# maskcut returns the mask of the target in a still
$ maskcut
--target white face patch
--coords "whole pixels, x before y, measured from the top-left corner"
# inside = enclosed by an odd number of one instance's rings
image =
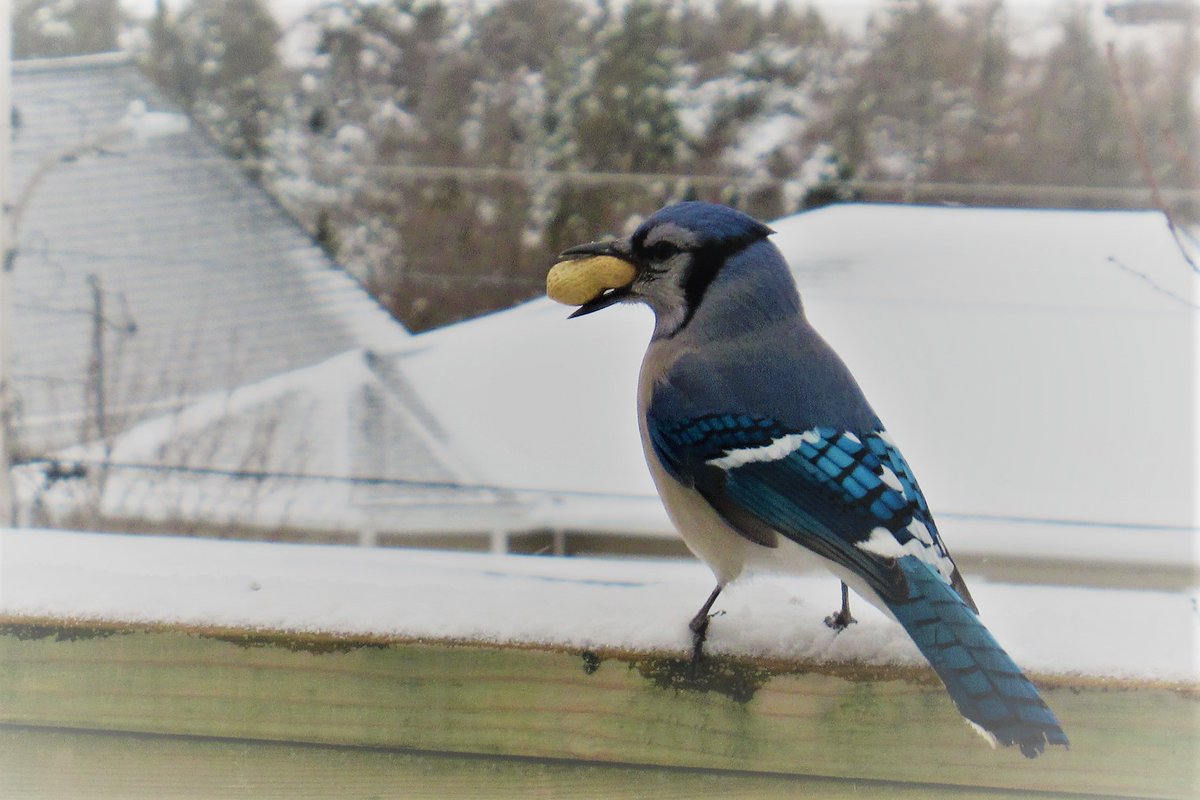
[[[699,240],[696,233],[673,223],[665,222],[655,226],[649,231],[644,240],[643,247],[647,249],[652,248],[657,244],[664,241],[671,243],[681,250],[687,249],[696,246]]]
[[[887,558],[900,558],[906,556],[914,556],[935,568],[948,585],[955,570],[954,562],[940,549],[921,540],[919,532],[913,530],[912,525],[918,525],[924,529],[925,537],[929,537],[928,529],[915,519],[907,530],[916,537],[902,545],[891,531],[883,527],[873,529],[869,539],[856,545],[859,549]]]
[[[724,456],[706,461],[706,464],[725,470],[731,470],[750,463],[775,461],[785,458],[806,442],[814,445],[821,441],[821,436],[813,430],[798,434],[789,434],[772,440],[770,444],[757,447],[728,450]]]
[[[689,302],[684,286],[693,257],[691,251],[700,241],[697,233],[670,222],[663,222],[650,229],[637,247],[649,255],[650,260],[646,272],[633,284],[634,291],[654,310],[656,318],[654,339],[672,336],[690,315]],[[655,252],[663,245],[669,245],[662,254]]]
[[[688,312],[686,294],[678,276],[682,274],[682,269],[677,270],[672,267],[667,274],[655,276],[652,280],[638,279],[634,285],[636,292],[654,311],[656,320],[653,338],[657,339],[672,335],[684,322]],[[686,254],[681,254],[672,260],[686,263],[690,257]]]

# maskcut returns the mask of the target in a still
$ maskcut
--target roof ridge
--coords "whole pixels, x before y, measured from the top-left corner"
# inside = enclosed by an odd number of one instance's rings
[[[44,57],[14,60],[11,65],[14,72],[24,73],[75,68],[105,68],[131,65],[134,61],[131,53],[124,51],[107,51],[96,53],[55,57]]]

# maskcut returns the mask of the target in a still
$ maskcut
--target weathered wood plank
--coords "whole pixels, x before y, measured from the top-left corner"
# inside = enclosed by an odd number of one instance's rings
[[[1012,750],[992,751],[964,725],[930,671],[721,659],[695,680],[689,680],[682,663],[664,654],[588,654],[535,649],[220,631],[138,630],[9,622],[0,632],[0,723],[46,727],[279,741],[684,768],[697,768],[939,785],[1154,797],[1195,797],[1200,787],[1200,705],[1194,688],[1080,679],[1038,680],[1072,738],[1071,752],[1055,749],[1031,763]]]
[[[378,749],[46,729],[0,728],[0,798],[19,800],[85,796],[97,800],[158,800],[168,795],[175,800],[224,800],[316,797],[349,800],[388,797],[447,800],[487,797],[493,799],[542,797],[626,800],[693,800],[700,797],[765,800],[819,797],[823,800],[856,800],[881,795],[898,800],[992,800],[1029,795],[984,789],[773,774],[758,774],[577,761],[509,758]],[[1044,799],[1066,795],[1038,795]]]

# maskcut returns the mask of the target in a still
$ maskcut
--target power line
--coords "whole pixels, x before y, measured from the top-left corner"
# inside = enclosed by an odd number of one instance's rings
[[[517,288],[540,294],[545,286],[543,277],[513,275],[441,273],[409,268],[388,277],[399,281],[410,281],[449,288],[481,285]],[[217,263],[205,258],[172,257],[149,253],[105,252],[87,249],[54,247],[39,254],[44,260],[47,255],[68,259],[84,259],[90,262],[105,261],[119,263],[132,261],[171,266],[181,266],[217,269],[227,265]],[[1105,261],[1146,283],[1149,288],[1186,307],[1197,309],[1197,304],[1161,286],[1146,274],[1131,268],[1111,256]],[[899,298],[882,299],[854,293],[829,296],[847,302],[925,307],[942,301],[918,300]],[[13,307],[30,312],[49,315],[91,314],[90,310],[80,308],[63,308],[32,303],[15,303]],[[1034,303],[998,302],[987,306],[994,308],[1060,310],[1064,307]],[[1127,309],[1113,308],[1092,308],[1092,312],[1129,313]],[[340,268],[356,280],[363,280],[345,267]],[[113,325],[118,329],[125,329],[129,324]],[[796,276],[803,276],[805,270],[799,269]]]
[[[122,469],[155,473],[171,473],[262,482],[267,480],[324,482],[430,490],[484,492],[507,494],[542,494],[554,496],[576,496],[615,499],[658,500],[656,496],[570,489],[509,486],[496,484],[472,483],[372,476],[354,476],[318,473],[225,468],[175,464],[159,464],[140,462],[114,462],[97,460],[40,458],[18,461],[18,466],[42,465],[50,481],[86,477],[86,470]]]
[[[427,180],[452,179],[474,183],[502,180],[523,183],[571,183],[594,186],[639,186],[656,190],[670,184],[713,189],[731,188],[749,190],[786,185],[795,181],[795,177],[742,174],[628,172],[578,169],[499,167],[471,165],[391,164],[360,164],[360,174],[387,177],[399,180]],[[850,178],[833,183],[840,188],[874,197],[902,197],[909,200],[971,197],[979,200],[1002,201],[1039,200],[1048,203],[1080,202],[1113,203],[1123,206],[1154,207],[1155,193],[1150,187],[984,183]],[[140,157],[177,163],[218,165],[227,168],[243,164],[260,169],[266,167],[266,162],[247,159],[239,161],[216,157],[180,157],[167,153],[144,153]],[[1200,190],[1177,187],[1159,187],[1160,198],[1167,203],[1200,203]],[[320,179],[308,177],[319,185]]]
[[[525,289],[541,294],[546,284],[540,274],[531,275],[478,273],[462,274],[406,268],[388,276],[390,281],[410,281],[449,288],[469,287],[481,285]],[[95,262],[124,263],[128,262],[149,263],[161,266],[196,267],[216,270],[228,265],[205,258],[191,258],[145,252],[103,251],[86,248],[53,246],[45,248],[29,258],[40,257],[44,263],[50,256],[61,259],[74,259]],[[1197,309],[1197,304],[1160,285],[1146,273],[1134,269],[1110,255],[1105,261],[1145,282],[1149,288],[1186,307]],[[75,307],[64,307],[16,301],[13,306],[24,311],[50,315],[68,315],[91,314],[91,308]],[[1050,308],[1036,303],[1007,303],[996,303],[993,307],[1014,308]],[[882,302],[878,300],[852,293],[839,295],[840,299],[856,302]],[[886,303],[919,306],[927,306],[929,301],[917,301],[889,298]],[[119,322],[109,319],[110,326],[118,330],[125,330],[132,322]],[[361,282],[362,278],[346,267],[340,267],[341,271]],[[123,313],[127,321],[132,319],[127,307]],[[801,268],[795,274],[802,277],[805,269]],[[122,296],[117,296],[119,300],[128,305]]]
[[[785,185],[794,178],[746,175],[594,171],[407,164],[371,165],[366,172],[400,178],[430,179],[453,178],[468,181],[504,180],[528,182],[554,181],[590,185],[623,185],[638,184],[654,187],[672,183],[704,188],[755,188]],[[1150,205],[1155,199],[1154,190],[1141,187],[1073,186],[854,179],[836,182],[838,186],[849,191],[877,195],[912,197],[973,196],[983,199],[1008,200],[1038,198],[1049,201],[1084,200],[1098,201],[1109,200]],[[1172,202],[1200,202],[1200,191],[1188,189],[1159,188],[1162,198]]]
[[[658,496],[614,492],[545,487],[525,487],[495,484],[396,478],[377,476],[350,476],[329,474],[220,468],[173,464],[158,464],[139,462],[113,462],[83,459],[31,459],[20,462],[20,466],[42,465],[49,482],[85,478],[89,469],[122,469],[155,473],[172,473],[260,482],[272,480],[301,482],[305,481],[459,492],[531,495],[549,497],[576,497],[611,500],[659,501]],[[937,513],[940,518],[973,521],[1044,525],[1059,527],[1092,528],[1188,533],[1200,532],[1200,528],[1194,526],[1065,518],[945,511]]]

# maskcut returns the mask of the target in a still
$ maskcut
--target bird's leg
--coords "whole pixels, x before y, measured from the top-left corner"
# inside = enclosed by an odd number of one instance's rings
[[[825,625],[839,632],[857,621],[851,614],[849,606],[848,586],[842,581],[841,588],[842,605],[840,610],[825,618]]]
[[[712,607],[723,588],[723,584],[718,584],[693,619],[688,624],[693,636],[692,666],[693,670],[702,658],[702,652],[711,616],[710,612]]]

